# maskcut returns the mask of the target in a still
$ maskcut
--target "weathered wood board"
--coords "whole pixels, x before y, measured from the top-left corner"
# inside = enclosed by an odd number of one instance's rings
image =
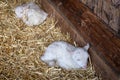
[[[42,5],[43,7],[49,14],[54,16],[58,22],[58,25],[60,25],[62,31],[64,32],[68,32],[70,33],[72,38],[80,45],[83,45],[88,42],[91,44],[90,54],[91,56],[93,65],[94,65],[97,72],[98,73],[102,76],[104,80],[119,80],[120,78],[120,39],[114,35],[111,31],[107,26],[106,24],[102,23],[102,21],[97,18],[89,9],[78,0],[41,0]]]
[[[80,1],[90,8],[92,11],[93,12],[99,17],[107,24],[110,26],[108,27],[110,27],[118,33],[116,34],[119,34],[120,36],[120,0],[80,0]]]

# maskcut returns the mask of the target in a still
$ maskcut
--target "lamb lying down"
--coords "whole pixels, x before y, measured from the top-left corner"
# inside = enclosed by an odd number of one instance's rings
[[[50,66],[55,66],[57,65],[63,68],[68,70],[75,69],[83,68],[86,69],[89,55],[87,51],[88,51],[89,47],[89,44],[88,44],[82,48],[72,46],[72,45],[66,42],[62,41],[56,41],[49,45],[44,54],[41,58],[41,60],[48,64]]]
[[[29,26],[39,25],[39,24],[43,23],[46,19],[48,15],[48,14],[41,9],[38,5],[33,2],[32,2],[18,6],[15,8],[15,12],[17,17],[18,18],[22,19],[25,24]]]

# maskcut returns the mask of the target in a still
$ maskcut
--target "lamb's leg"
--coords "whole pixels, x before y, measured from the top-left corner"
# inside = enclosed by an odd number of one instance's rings
[[[41,60],[45,62],[50,66],[55,66],[55,56],[53,55],[43,55],[41,58]]]
[[[42,55],[41,60],[45,62],[50,66],[55,66],[55,62],[52,58],[48,58],[44,56],[43,57]]]
[[[68,66],[63,60],[59,60],[56,62],[56,66],[57,65],[65,69],[68,69],[69,68],[69,64]]]
[[[54,55],[49,56],[51,55],[43,55],[41,58],[42,61],[50,61],[55,60],[55,59]]]
[[[52,67],[53,66],[55,66],[55,61],[53,60],[54,61],[50,61],[49,60],[48,65]]]

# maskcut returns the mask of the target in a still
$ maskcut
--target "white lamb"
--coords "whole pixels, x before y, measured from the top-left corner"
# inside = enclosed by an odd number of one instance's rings
[[[49,45],[44,54],[41,58],[41,60],[48,64],[50,66],[55,66],[57,65],[63,68],[68,70],[75,69],[83,68],[86,69],[89,55],[87,51],[88,51],[89,47],[89,44],[88,44],[82,48],[78,47],[75,47],[68,43],[63,41],[56,41]]]
[[[40,24],[47,18],[48,14],[41,9],[40,10],[39,6],[32,2],[18,6],[15,8],[15,12],[17,17],[23,20],[23,22],[29,26],[38,25]]]

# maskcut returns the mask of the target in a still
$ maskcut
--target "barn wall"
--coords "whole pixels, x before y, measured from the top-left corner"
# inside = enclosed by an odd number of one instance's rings
[[[86,5],[99,17],[107,24],[114,30],[119,34],[120,34],[120,0],[79,0]]]

